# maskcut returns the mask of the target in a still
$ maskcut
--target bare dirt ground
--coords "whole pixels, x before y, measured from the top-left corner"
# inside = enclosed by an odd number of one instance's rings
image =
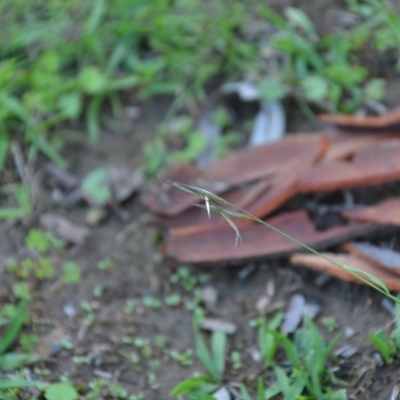
[[[181,351],[194,346],[190,312],[182,305],[175,308],[163,305],[159,308],[137,307],[131,314],[124,311],[127,301],[151,296],[162,301],[170,293],[179,292],[187,302],[192,295],[169,281],[177,266],[161,259],[155,244],[156,231],[142,223],[143,211],[136,196],[123,205],[122,209],[128,216],[125,220],[116,212],[110,211],[106,220],[92,229],[84,245],[59,254],[55,262],[58,266],[65,260],[73,260],[83,269],[83,277],[77,285],[63,285],[58,279],[32,284],[33,299],[29,307],[32,322],[27,330],[36,333],[40,339],[37,351],[44,359],[40,365],[49,369],[52,377],[68,376],[74,383],[84,386],[95,377],[110,377],[120,381],[131,393],[143,393],[146,399],[169,399],[169,393],[176,384],[202,368],[196,361],[191,367],[183,367],[169,357],[169,350],[174,349]],[[315,321],[327,340],[339,332],[351,329],[355,334],[349,338],[343,337],[339,345],[350,344],[359,349],[353,357],[341,360],[337,375],[349,382],[349,399],[388,399],[398,379],[398,363],[381,367],[367,334],[387,327],[393,319],[382,305],[383,297],[368,288],[331,279],[322,286],[316,284],[319,274],[300,268],[292,268],[286,261],[256,264],[254,270],[247,265],[233,268],[215,269],[193,269],[193,275],[209,273],[211,277],[207,284],[218,292],[218,303],[207,308],[207,316],[219,318],[233,322],[238,328],[229,343],[229,349],[242,349],[242,367],[235,371],[228,362],[227,377],[230,382],[240,379],[255,383],[255,377],[263,371],[263,366],[252,358],[252,350],[256,344],[256,331],[249,326],[249,321],[258,316],[255,305],[272,281],[275,288],[271,309],[284,310],[292,294],[299,293],[321,305],[322,311]],[[168,100],[158,99],[143,106],[140,118],[134,121],[121,117],[119,134],[103,132],[100,142],[94,148],[83,141],[71,142],[64,151],[71,165],[70,172],[81,178],[95,168],[108,165],[136,165],[141,159],[140,146],[153,136],[157,123],[162,120]],[[72,222],[82,224],[86,210],[85,206],[74,206],[69,209],[52,204],[50,189],[44,181],[40,206],[32,221],[18,225],[3,224],[0,231],[0,256],[3,261],[21,251],[24,236],[30,226],[36,226],[39,214],[50,210],[65,216]],[[148,357],[139,354],[140,361],[133,367],[125,355],[138,350],[132,343],[127,343],[125,337],[154,339],[159,335],[165,337],[167,343],[163,347],[152,346],[152,355]],[[323,20],[317,20],[323,6],[329,11],[326,21],[331,23],[337,9],[331,5],[340,2],[317,2],[319,7],[307,6],[318,23],[325,26]],[[12,278],[0,269],[0,304],[10,300]],[[311,125],[294,109],[290,115],[290,130],[303,130]],[[58,338],[69,335],[73,344],[72,350],[55,351],[50,348]],[[95,316],[94,324],[85,329],[85,315],[80,306],[83,301],[91,303]],[[388,104],[393,107],[398,101],[398,81],[393,81],[388,97]],[[324,317],[332,317],[339,323],[335,333],[328,332],[321,322]],[[106,271],[98,269],[98,262],[106,258],[112,260],[112,267]],[[99,284],[105,288],[101,297],[95,297],[93,291]],[[66,306],[77,311],[72,317],[65,314]],[[79,364],[72,359],[77,356],[86,359]],[[284,1],[279,6],[290,4],[298,5],[296,1]],[[244,270],[252,271],[245,277],[240,273]],[[159,360],[159,365],[150,361]]]
[[[165,305],[158,309],[140,307],[130,314],[123,311],[127,300],[150,296],[162,300],[170,293],[178,291],[189,301],[190,294],[170,283],[169,279],[175,268],[160,258],[154,243],[155,230],[140,223],[144,212],[135,198],[124,205],[123,210],[130,215],[125,221],[112,211],[106,220],[92,230],[85,244],[59,255],[58,264],[65,260],[74,260],[83,269],[83,277],[77,285],[61,285],[55,280],[35,284],[30,310],[32,321],[30,330],[40,336],[38,352],[44,358],[43,365],[50,369],[54,378],[64,375],[83,385],[97,376],[109,376],[118,379],[132,393],[144,393],[146,399],[168,399],[170,390],[179,382],[201,367],[197,362],[191,367],[182,367],[168,356],[170,349],[184,350],[194,346],[190,312],[182,306],[172,308]],[[348,339],[343,338],[339,345],[350,344],[358,349],[357,355],[342,361],[338,375],[350,382],[349,399],[387,399],[397,379],[397,364],[382,368],[377,365],[376,354],[366,334],[386,327],[391,321],[391,317],[381,305],[382,297],[366,287],[345,283],[333,279],[321,287],[316,284],[318,274],[300,268],[296,269],[283,262],[258,264],[244,279],[240,272],[249,268],[248,264],[233,268],[192,270],[195,275],[206,272],[212,276],[208,284],[217,290],[218,304],[207,309],[207,315],[233,322],[239,328],[229,343],[229,349],[242,348],[243,367],[237,370],[228,367],[230,382],[241,377],[251,381],[263,370],[262,365],[251,358],[251,350],[256,344],[256,331],[248,326],[249,321],[257,316],[255,305],[272,281],[275,291],[271,308],[284,310],[291,295],[298,293],[322,305],[322,312],[315,321],[327,339],[334,337],[320,323],[324,317],[333,317],[339,324],[335,333],[351,328],[355,335]],[[136,151],[141,143],[149,138],[162,114],[157,101],[144,106],[141,118],[135,122],[122,121],[120,133],[116,135],[104,132],[100,143],[93,149],[82,142],[71,143],[66,150],[71,162],[71,171],[80,178],[95,167],[107,165],[125,165],[141,155]],[[133,345],[124,343],[124,337],[140,337],[152,340],[159,334],[166,338],[166,346],[159,348],[153,346],[153,355],[148,359],[142,355],[135,370],[124,355],[136,349]],[[22,225],[10,228],[4,224],[2,228],[1,254],[4,259],[17,253],[27,226]],[[68,210],[53,206],[48,202],[39,212],[50,210],[61,214],[79,225],[84,218],[85,207],[74,207]],[[96,317],[93,325],[84,330],[84,315],[79,306],[84,301],[91,303]],[[50,346],[62,336],[70,336],[74,345],[71,351],[63,350],[53,354]],[[2,302],[9,299],[10,277],[1,272],[0,290]],[[112,268],[108,271],[99,271],[98,262],[106,258],[112,259]],[[105,288],[101,297],[95,297],[92,292],[97,285],[101,285]],[[78,313],[69,317],[64,312],[66,305],[74,307]],[[74,356],[86,357],[87,362],[81,363],[72,362]],[[149,359],[160,361],[158,366],[149,365]],[[51,192],[48,188],[42,195],[49,200]]]

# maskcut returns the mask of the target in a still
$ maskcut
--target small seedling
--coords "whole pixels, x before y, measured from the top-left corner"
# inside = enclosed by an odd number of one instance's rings
[[[134,394],[136,395],[131,395],[129,398],[129,400],[144,400],[145,398],[143,394]]]
[[[44,394],[46,399],[47,400],[57,400],[61,399],[66,400],[74,400],[78,399],[78,393],[74,387],[71,384],[62,382],[64,383],[56,383],[49,385],[46,389]]]
[[[165,347],[167,343],[167,339],[164,336],[160,335],[155,335],[154,339],[153,340],[153,344],[158,347],[163,348]]]
[[[92,306],[89,302],[85,301],[84,300],[81,304],[81,307],[82,309],[85,313],[85,324],[89,326],[93,324],[95,321],[95,314]]]
[[[187,291],[192,291],[196,286],[198,282],[197,278],[194,276],[189,268],[184,266],[180,266],[182,267],[179,267],[176,273],[171,276],[170,281],[173,283],[179,284],[181,286]]]
[[[123,399],[127,398],[128,394],[127,390],[124,388],[120,382],[112,382],[109,386],[109,394],[112,398]]]
[[[338,329],[339,325],[337,321],[332,317],[325,317],[323,318],[322,319],[322,323],[324,326],[328,331],[328,332],[332,332]]]
[[[98,264],[98,268],[103,271],[109,271],[112,269],[113,265],[113,263],[111,259],[110,258],[106,258],[104,259],[99,261]]]
[[[161,303],[159,300],[149,296],[147,296],[143,298],[143,305],[149,308],[159,308],[161,307]]]
[[[271,366],[274,357],[277,350],[279,344],[278,333],[278,329],[281,324],[283,317],[283,313],[279,313],[274,316],[270,323],[266,323],[262,317],[259,323],[258,336],[258,341],[261,354],[264,362],[267,367]]]
[[[40,279],[48,279],[53,277],[54,275],[54,267],[52,263],[49,258],[43,257],[41,257],[37,262],[35,273],[37,278]]]
[[[16,297],[22,300],[30,300],[31,298],[30,290],[28,284],[24,282],[19,282],[21,283],[15,283],[13,286],[13,292]]]
[[[38,342],[38,338],[37,335],[33,334],[23,334],[19,340],[20,344],[24,351],[25,351],[29,352],[33,350]]]
[[[147,379],[148,383],[150,386],[154,386],[156,384],[157,380],[157,378],[155,374],[150,372],[151,373],[148,373]]]
[[[171,307],[176,307],[180,305],[182,301],[181,295],[178,293],[173,293],[165,298],[165,304]]]
[[[189,366],[193,364],[193,353],[192,349],[186,349],[186,350],[182,352],[178,352],[177,350],[172,350],[170,353],[171,358],[180,363],[181,366]]]
[[[74,262],[71,261],[64,263],[62,267],[63,271],[63,281],[67,284],[75,284],[80,282],[82,275],[82,273],[81,268]]]
[[[133,344],[138,348],[139,348],[143,356],[148,359],[153,355],[153,352],[150,341],[147,339],[138,337],[133,340]]]
[[[242,366],[242,362],[240,352],[236,351],[232,351],[230,356],[232,364],[233,369],[238,369]]]
[[[59,250],[64,248],[65,244],[62,240],[53,235],[52,233],[47,231],[43,231],[39,229],[31,229],[28,234],[25,240],[25,243],[28,249],[34,250],[42,254],[50,250]]]
[[[93,296],[98,298],[101,297],[104,291],[104,286],[100,284],[96,284],[96,285],[93,290]]]
[[[122,352],[124,353],[121,353],[131,364],[133,368],[136,372],[139,372],[140,370],[140,364],[139,366],[140,361],[140,357],[138,353],[133,351],[133,352],[128,353]]]
[[[394,342],[389,338],[386,335],[383,331],[379,331],[373,334],[369,334],[369,338],[372,343],[382,356],[386,364],[391,364],[394,360],[394,355],[396,355],[398,351]]]
[[[124,309],[124,313],[129,314],[133,313],[133,312],[135,309],[136,305],[136,301],[133,299],[127,299],[125,305]]]

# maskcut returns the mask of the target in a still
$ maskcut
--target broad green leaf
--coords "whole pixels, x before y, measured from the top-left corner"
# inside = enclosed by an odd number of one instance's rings
[[[326,67],[326,73],[328,78],[334,82],[347,87],[354,85],[361,84],[368,75],[368,71],[366,68],[362,67],[353,66],[349,64],[331,64]]]
[[[285,9],[285,13],[286,17],[303,30],[308,36],[312,37],[316,37],[316,33],[315,28],[313,23],[306,13],[300,9],[298,8],[290,7],[286,7]]]
[[[47,387],[44,394],[46,399],[47,400],[74,400],[78,399],[78,393],[75,388],[68,383],[63,383],[59,383],[51,384],[51,385]]]
[[[272,101],[277,100],[281,100],[285,95],[286,89],[282,82],[278,78],[266,77],[260,84],[260,93],[262,98],[266,100],[270,100]]]
[[[64,114],[69,118],[73,119],[77,118],[80,114],[82,110],[82,104],[81,97],[79,93],[69,93],[61,96],[58,101],[58,105],[60,109],[60,111]]]
[[[112,197],[112,193],[108,183],[108,175],[106,169],[100,168],[92,171],[83,179],[82,184],[82,188],[84,195],[88,196],[91,201],[99,205],[104,206],[110,201]]]
[[[323,99],[327,96],[328,90],[328,82],[323,78],[319,76],[306,76],[301,82],[301,86],[303,90],[305,98],[310,101],[314,101],[315,102],[319,101]]]
[[[198,132],[192,132],[188,137],[188,141],[186,147],[182,150],[173,154],[169,157],[169,162],[185,162],[185,161],[189,162],[194,160],[206,149],[207,143],[205,136]]]
[[[288,377],[286,373],[281,367],[275,365],[274,370],[277,380],[277,382],[281,390],[285,397],[287,397],[285,395],[287,392],[290,386],[290,382]]]
[[[365,87],[364,92],[366,98],[372,100],[378,101],[382,99],[384,96],[386,92],[386,80],[382,78],[377,78],[370,80]]]
[[[221,379],[223,375],[225,367],[225,360],[226,344],[227,338],[225,333],[217,331],[212,333],[211,342],[212,355],[214,360],[216,371],[217,369],[219,379]]]
[[[108,79],[97,67],[93,66],[87,66],[80,72],[78,80],[80,86],[83,91],[88,94],[94,95],[102,93],[106,88],[108,83]]]

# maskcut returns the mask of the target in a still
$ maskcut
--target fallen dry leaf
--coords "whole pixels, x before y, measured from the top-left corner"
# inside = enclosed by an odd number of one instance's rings
[[[368,130],[379,130],[398,129],[400,126],[400,108],[396,108],[391,111],[385,115],[379,116],[364,116],[342,115],[337,115],[323,114],[319,116],[320,121],[324,123],[332,124],[339,127],[344,128],[352,128]]]
[[[275,258],[283,257],[302,248],[298,245],[267,228],[259,224],[244,225],[240,230],[243,245],[239,244],[235,247],[235,239],[236,233],[230,227],[220,228],[211,231],[188,233],[185,228],[172,229],[167,232],[164,251],[166,255],[182,263],[207,264],[229,264],[240,262],[245,260]],[[267,222],[289,235],[316,249],[322,249],[342,242],[349,238],[353,238],[374,232],[380,226],[364,224],[353,224],[346,226],[338,226],[322,231],[317,231],[308,216],[307,212],[302,210],[282,214],[272,218]]]
[[[330,146],[323,158],[324,163],[328,161],[349,159],[351,157],[357,152],[363,149],[374,145],[385,140],[398,137],[398,134],[358,134],[345,132],[335,131],[329,134]]]
[[[185,192],[183,192],[171,186],[170,184],[160,180],[141,196],[141,202],[144,207],[153,212],[159,214],[169,216],[177,215],[187,209],[198,200],[198,197]],[[164,179],[168,181],[176,182],[182,184],[192,184],[200,174],[200,170],[196,167],[190,164],[184,163],[180,163],[172,165]],[[214,193],[221,193],[217,186],[214,190]],[[225,187],[221,189],[225,190]]]
[[[203,171],[199,171],[196,167],[185,164],[176,164],[166,175],[165,180],[196,186],[217,194],[223,193],[235,187],[282,174],[286,175],[288,171],[298,171],[299,167],[308,166],[322,157],[329,147],[329,138],[325,135],[317,135],[297,134],[286,137],[280,141],[251,148],[247,147],[211,164]],[[174,216],[189,208],[192,204],[199,200],[199,197],[178,190],[163,182],[159,182],[148,192],[141,197],[143,206],[155,213],[167,216]]]
[[[365,207],[361,209],[357,210],[346,211],[342,212],[343,216],[348,219],[359,222],[365,222],[386,223],[394,225],[400,225],[400,198],[398,197],[387,200],[381,202],[376,205],[372,206]]]
[[[353,242],[353,243],[344,244],[343,248],[348,252],[381,268],[385,269],[394,274],[400,275],[400,253],[388,248],[381,248],[366,242]]]
[[[311,192],[334,190],[392,182],[400,179],[400,139],[392,139],[356,152],[352,160],[346,161],[340,161],[322,162],[311,167],[302,173],[299,182],[299,190],[304,193]]]
[[[400,277],[385,270],[381,269],[366,261],[352,255],[329,253],[321,253],[326,257],[335,262],[344,264],[349,266],[371,274],[382,281],[387,286],[389,290],[396,291],[400,291]],[[311,254],[304,254],[298,253],[292,255],[290,258],[290,262],[294,265],[300,265],[314,269],[318,271],[330,274],[342,280],[359,283],[364,283],[351,274],[319,256]]]
[[[87,235],[87,232],[85,228],[76,225],[69,221],[65,218],[61,216],[54,214],[45,214],[40,217],[40,223],[43,229],[48,230],[52,232],[57,236],[62,239],[70,243],[77,245],[82,245],[84,242]]]
[[[289,135],[280,141],[251,148],[248,147],[234,153],[214,163],[204,171],[203,179],[206,181],[224,182],[232,186],[254,181],[272,175],[281,173],[282,170],[289,169],[298,165],[303,162],[308,165],[310,160],[315,161],[322,157],[329,147],[329,138],[325,135],[321,135],[297,134],[295,135]]]

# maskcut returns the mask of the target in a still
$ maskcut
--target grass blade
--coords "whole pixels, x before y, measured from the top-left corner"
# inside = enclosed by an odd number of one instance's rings
[[[4,354],[12,345],[15,341],[25,321],[26,317],[25,309],[26,307],[26,301],[21,301],[18,306],[16,310],[16,315],[7,329],[4,333],[0,341],[0,355]]]
[[[217,331],[212,334],[211,343],[212,354],[214,361],[215,368],[217,371],[219,379],[221,379],[223,375],[225,367],[225,361],[226,339],[226,334],[219,331]]]
[[[214,361],[201,335],[199,331],[196,331],[195,334],[196,349],[196,353],[198,357],[207,371],[211,376],[214,380],[218,380],[219,376],[218,371],[214,363]]]

